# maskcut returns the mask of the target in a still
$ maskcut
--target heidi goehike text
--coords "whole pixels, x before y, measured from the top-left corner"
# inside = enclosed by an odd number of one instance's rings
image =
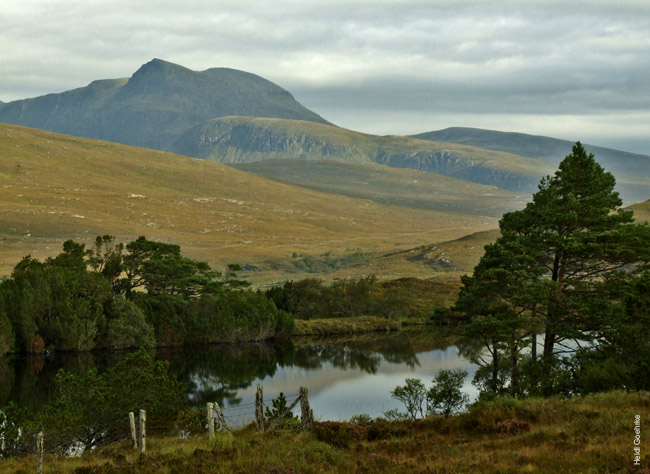
[[[634,466],[641,466],[641,420],[640,415],[635,415],[634,422],[634,439],[633,443],[634,447],[633,446],[634,456]]]

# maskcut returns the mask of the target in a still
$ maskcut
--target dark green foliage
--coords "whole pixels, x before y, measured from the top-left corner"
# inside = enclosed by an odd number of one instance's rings
[[[155,337],[153,327],[147,322],[144,314],[137,305],[130,301],[119,297],[115,297],[107,309],[107,321],[103,347],[111,349],[140,348],[138,347],[151,348],[155,346]]]
[[[33,416],[27,409],[19,407],[12,402],[0,409],[0,460],[11,457],[24,456],[33,452],[33,447],[34,439],[31,435],[35,432],[33,420]]]
[[[13,347],[20,351],[41,352],[48,350],[88,350],[98,347],[116,349],[216,342],[246,341],[288,337],[293,331],[293,318],[284,311],[277,310],[272,301],[262,294],[240,290],[250,284],[238,277],[240,265],[230,264],[223,279],[205,263],[183,257],[177,245],[151,241],[142,236],[124,247],[111,236],[97,237],[93,249],[85,252],[84,245],[67,240],[61,255],[42,262],[27,256],[14,268],[11,278],[0,284],[0,337],[0,356]],[[10,316],[8,325],[4,315]]]
[[[272,423],[282,417],[282,418],[279,424],[281,428],[286,429],[297,428],[300,424],[300,419],[290,411],[286,411],[288,407],[286,398],[283,392],[280,392],[278,396],[272,400],[272,408],[266,407],[264,415],[268,422]]]
[[[219,276],[218,272],[212,271],[207,263],[193,260],[182,256],[178,245],[168,244],[160,242],[150,241],[142,236],[126,246],[128,254],[123,257],[123,267],[127,276],[121,281],[120,286],[128,298],[132,298],[135,289],[144,287],[150,295],[168,294],[174,296],[179,295],[186,299],[198,296],[209,285]]]
[[[544,341],[541,360],[531,359],[527,366],[527,393],[550,393],[558,384],[554,380],[555,357],[566,349],[564,341],[579,340],[592,343],[608,327],[618,334],[623,322],[616,315],[621,313],[621,288],[626,288],[633,277],[646,269],[650,260],[650,228],[647,224],[634,226],[631,212],[620,209],[622,201],[614,190],[615,181],[578,142],[570,154],[563,160],[554,176],[543,178],[531,202],[523,210],[506,214],[500,222],[501,235],[495,243],[486,247],[486,251],[471,277],[463,277],[463,285],[455,309],[473,319],[465,334],[483,342],[490,353],[496,381],[497,369],[506,358],[510,366],[510,391],[513,396],[520,393],[518,364],[522,351],[535,333],[544,333]],[[609,361],[603,376],[608,378],[617,371]],[[532,373],[540,377],[536,381],[531,378]]]
[[[13,348],[14,343],[15,339],[9,318],[6,315],[4,311],[0,310],[0,359],[8,352]]]
[[[155,329],[156,345],[163,346],[178,345],[191,342],[200,343],[206,343],[209,333],[203,331],[205,326],[198,326],[203,330],[189,331],[199,339],[194,340],[188,339],[188,324],[191,328],[192,319],[196,317],[195,308],[196,302],[191,302],[179,295],[138,293],[133,296],[134,303],[142,310]]]
[[[168,374],[169,363],[162,361],[155,361],[144,349],[130,355],[111,369],[102,374],[92,370],[82,375],[75,375],[61,371],[56,378],[56,396],[39,417],[39,422],[54,439],[54,434],[66,429],[66,442],[77,440],[85,444],[87,448],[114,440],[116,436],[123,436],[128,429],[128,413],[132,411],[136,413],[142,408],[146,409],[148,422],[153,427],[157,425],[172,425],[181,409],[185,406],[184,390],[176,379]]]
[[[88,265],[93,271],[101,273],[110,283],[115,293],[119,293],[119,277],[123,271],[122,258],[122,253],[125,246],[121,243],[116,243],[114,236],[105,235],[96,237],[94,248],[90,249],[86,251]]]
[[[32,413],[11,403],[0,411],[0,437],[6,441],[0,445],[1,456],[12,456],[30,454],[34,451],[34,435],[42,429],[45,433],[45,450],[62,455],[67,453],[71,446],[80,444],[86,449],[122,439],[129,430],[128,413],[132,411],[137,414],[140,407],[147,410],[148,432],[153,434],[173,425],[181,411],[186,405],[183,387],[174,377],[168,374],[169,363],[162,361],[155,361],[144,349],[130,355],[112,368],[101,374],[95,369],[76,375],[61,370],[55,377],[55,392],[52,400],[38,413]]]
[[[293,330],[293,320],[289,314],[276,308],[273,302],[262,293],[241,291],[229,291],[219,295],[204,295],[198,303],[197,318],[207,332],[210,342],[224,342],[257,341],[275,337],[289,337]]]
[[[40,262],[27,256],[16,266],[11,278],[0,285],[0,303],[10,317],[16,340],[17,350],[28,351],[41,351],[46,347],[51,346],[60,350],[88,350],[94,347],[98,337],[104,326],[104,305],[110,301],[112,295],[110,286],[100,274],[86,271],[86,264],[84,260],[84,246],[67,240],[64,244],[64,252],[55,258]]]
[[[597,332],[598,345],[581,353],[567,364],[572,377],[568,389],[565,382],[564,390],[576,393],[590,393],[614,389],[645,390],[650,387],[650,272],[646,272],[621,289],[620,299],[624,302],[607,325]]]
[[[435,413],[444,415],[446,417],[453,413],[463,409],[469,400],[469,396],[462,392],[462,388],[464,380],[468,375],[467,371],[458,369],[450,370],[442,369],[436,376],[434,380],[434,385],[427,391],[427,409],[428,413]]]
[[[310,278],[294,282],[287,282],[281,287],[274,287],[267,291],[266,295],[273,300],[277,307],[284,310],[301,319],[315,319],[349,317],[368,315],[380,315],[392,318],[399,318],[408,316],[413,306],[412,293],[409,289],[398,286],[382,287],[374,275],[355,279],[336,280],[330,285],[325,285],[321,280]]]

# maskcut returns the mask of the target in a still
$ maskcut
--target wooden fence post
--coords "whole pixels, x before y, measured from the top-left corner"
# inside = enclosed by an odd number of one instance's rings
[[[129,412],[129,418],[131,434],[132,439],[133,443],[133,449],[137,450],[138,446],[135,421],[134,413],[133,412]]]
[[[217,402],[214,402],[213,405],[215,411],[216,411],[221,427],[227,431],[230,432],[230,430],[226,422],[225,418],[219,405]]]
[[[301,418],[302,428],[307,431],[311,431],[312,427],[313,417],[313,413],[309,407],[308,394],[308,390],[304,387],[300,387],[299,394],[300,392],[301,412]]]
[[[263,433],[264,429],[264,421],[263,398],[263,390],[260,384],[257,384],[257,388],[255,404],[255,417],[258,431]]]
[[[140,450],[140,454],[144,454],[146,451],[146,411],[142,409],[139,412],[139,424],[140,432],[139,434],[140,438],[139,442]]]
[[[42,430],[37,434],[36,439],[37,461],[37,474],[43,474],[43,466],[44,444],[44,435]]]
[[[209,439],[210,441],[214,439],[214,418],[213,403],[209,402],[207,404],[207,419],[208,425]]]

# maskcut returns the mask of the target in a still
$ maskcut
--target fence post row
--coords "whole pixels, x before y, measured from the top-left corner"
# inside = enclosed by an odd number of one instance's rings
[[[140,454],[144,454],[146,451],[146,411],[142,409],[139,412],[139,424],[140,432],[139,434],[140,438],[139,442],[140,450]]]
[[[225,418],[221,409],[218,403],[214,401],[213,406],[213,407],[219,419],[220,424],[222,428],[229,432],[230,432],[230,430],[226,422]]]
[[[257,384],[256,398],[255,403],[255,416],[257,427],[258,432],[264,432],[264,420],[263,397],[263,390],[260,384]]]
[[[133,443],[133,449],[137,450],[138,446],[135,421],[134,413],[133,412],[129,412],[129,419],[131,434],[132,439]]]
[[[37,463],[37,474],[43,474],[43,466],[44,444],[44,435],[42,430],[37,434],[36,439]]]
[[[214,438],[214,416],[213,403],[209,402],[207,404],[207,419],[209,436],[209,440],[213,440]]]
[[[313,419],[313,412],[310,408],[308,398],[308,391],[306,387],[300,387],[299,394],[300,392],[301,410],[301,421],[303,429],[307,431],[311,431],[312,427]]]

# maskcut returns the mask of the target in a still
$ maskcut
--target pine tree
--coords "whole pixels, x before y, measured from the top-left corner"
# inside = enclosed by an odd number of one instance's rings
[[[533,335],[538,325],[544,332],[543,360],[549,362],[557,353],[567,349],[563,342],[567,340],[589,340],[606,321],[615,302],[608,295],[607,287],[619,284],[647,268],[650,260],[650,226],[633,224],[633,212],[621,209],[622,202],[615,189],[615,178],[596,162],[593,154],[588,154],[578,141],[570,154],[563,160],[554,176],[543,178],[530,203],[523,210],[505,214],[500,222],[501,235],[495,243],[486,247],[486,252],[471,277],[464,278],[456,309],[469,315],[475,322],[485,317],[504,324],[496,325],[495,336],[516,342],[514,336],[523,337],[528,331]],[[509,347],[510,356],[515,358],[515,347]]]

